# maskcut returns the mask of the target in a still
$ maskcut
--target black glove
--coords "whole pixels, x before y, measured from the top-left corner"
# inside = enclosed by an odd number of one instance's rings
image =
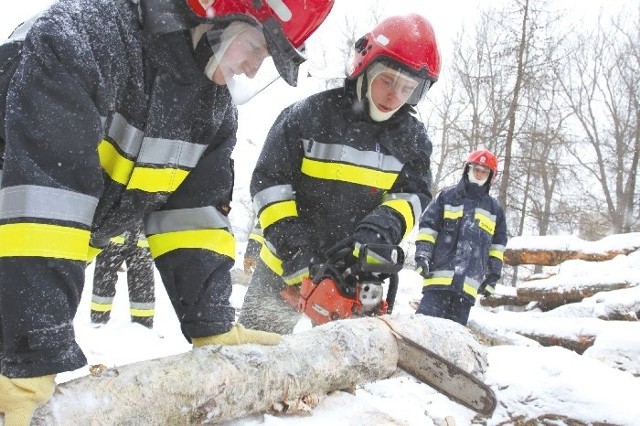
[[[391,244],[385,233],[381,233],[376,231],[371,228],[365,227],[359,227],[353,235],[353,239],[355,243],[360,245],[367,244]]]
[[[426,278],[430,270],[430,266],[429,261],[426,257],[418,256],[415,257],[416,268],[416,272],[418,272],[422,277]]]
[[[291,258],[282,261],[283,272],[282,279],[289,285],[297,285],[301,284],[303,278],[309,276],[309,268],[311,259],[316,257],[311,252],[307,252],[299,248],[293,255]]]

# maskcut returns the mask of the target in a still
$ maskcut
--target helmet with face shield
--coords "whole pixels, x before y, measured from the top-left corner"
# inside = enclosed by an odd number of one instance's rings
[[[347,78],[355,79],[367,74],[373,64],[380,63],[393,70],[400,76],[415,80],[415,87],[405,103],[415,105],[421,101],[430,87],[437,81],[440,71],[440,55],[434,31],[429,21],[421,15],[413,14],[400,16],[394,16],[383,20],[370,32],[358,40],[354,45],[351,61],[347,69]],[[363,87],[363,96],[368,88],[365,80]]]
[[[203,24],[209,24],[207,36],[214,51],[214,67],[224,63],[224,55],[235,43],[243,46],[246,51],[252,50],[255,54],[253,60],[246,63],[231,63],[222,69],[225,84],[230,84],[232,79],[243,75],[250,80],[261,79],[256,74],[258,69],[264,68],[263,63],[272,62],[278,72],[270,77],[262,77],[270,82],[280,75],[289,85],[296,86],[299,65],[306,60],[303,44],[325,19],[333,6],[335,0],[182,0],[186,2],[197,21]]]
[[[498,159],[492,152],[486,149],[479,149],[471,152],[467,157],[464,163],[463,172],[463,176],[466,176],[469,181],[483,186],[488,181],[489,185],[496,181],[498,170]],[[486,175],[483,179],[478,179],[474,174],[474,167],[485,171]]]

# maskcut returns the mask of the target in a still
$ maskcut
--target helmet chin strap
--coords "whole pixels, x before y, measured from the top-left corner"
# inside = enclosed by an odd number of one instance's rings
[[[388,112],[384,112],[379,110],[375,105],[371,97],[371,82],[373,78],[369,78],[368,71],[359,76],[357,81],[356,88],[357,95],[359,100],[363,100],[363,96],[362,89],[364,86],[365,90],[364,97],[366,97],[368,106],[369,114],[372,120],[378,122],[382,122],[388,120],[400,107]],[[367,78],[365,79],[366,74]]]

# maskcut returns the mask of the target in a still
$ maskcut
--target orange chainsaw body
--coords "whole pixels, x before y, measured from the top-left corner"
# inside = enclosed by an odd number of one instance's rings
[[[282,297],[299,311],[307,316],[311,320],[314,325],[320,325],[335,320],[352,318],[354,316],[361,316],[363,313],[363,308],[359,296],[359,288],[354,297],[349,297],[344,295],[340,292],[336,283],[332,278],[325,278],[316,284],[309,277],[304,278],[298,292],[298,287],[289,287],[281,292]],[[379,307],[373,314],[378,315],[383,315],[387,313],[388,305],[385,300],[381,300]]]

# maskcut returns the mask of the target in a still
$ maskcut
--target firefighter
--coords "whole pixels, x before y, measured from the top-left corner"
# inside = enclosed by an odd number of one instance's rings
[[[328,250],[340,242],[353,240],[354,252],[364,243],[398,244],[416,224],[422,210],[431,199],[430,187],[431,183],[430,158],[432,147],[424,125],[415,115],[414,107],[438,78],[440,69],[440,57],[434,32],[429,21],[417,13],[386,18],[355,43],[352,50],[353,59],[348,65],[344,86],[315,94],[284,109],[271,127],[252,175],[250,190],[264,238],[259,260],[244,298],[238,321],[247,327],[281,333],[291,333],[301,314],[280,297],[281,290],[299,287],[303,278],[308,275],[311,261],[324,258]]]
[[[470,153],[464,163],[462,177],[457,185],[441,191],[425,210],[420,220],[419,231],[416,241],[415,259],[418,272],[423,276],[423,295],[416,313],[449,319],[466,326],[471,309],[478,295],[490,296],[494,291],[495,285],[501,275],[504,251],[507,241],[506,221],[503,210],[496,200],[488,193],[497,176],[498,160],[493,153],[485,149],[479,149]]]
[[[127,280],[131,322],[143,325],[149,329],[153,328],[155,302],[154,269],[153,260],[149,251],[148,243],[140,227],[136,227],[117,237],[112,238],[107,246],[96,256],[93,281],[90,316],[92,325],[98,326],[106,324],[110,319],[118,278],[117,271],[126,264]]]
[[[45,403],[54,391],[56,373],[77,369],[88,362],[75,338],[72,322],[80,301],[90,250],[104,247],[110,239],[143,221],[150,249],[186,338],[192,345],[249,343],[276,344],[281,336],[246,329],[235,322],[235,312],[228,299],[232,290],[229,272],[234,262],[235,244],[228,216],[233,184],[232,152],[237,125],[236,88],[245,81],[268,81],[258,77],[271,63],[283,79],[295,86],[304,42],[326,18],[334,0],[284,0],[278,1],[228,0],[58,0],[34,20],[24,39],[19,61],[8,90],[3,131],[6,147],[0,203],[0,307],[2,338],[0,370],[0,410],[7,425],[27,424],[38,404]]]

